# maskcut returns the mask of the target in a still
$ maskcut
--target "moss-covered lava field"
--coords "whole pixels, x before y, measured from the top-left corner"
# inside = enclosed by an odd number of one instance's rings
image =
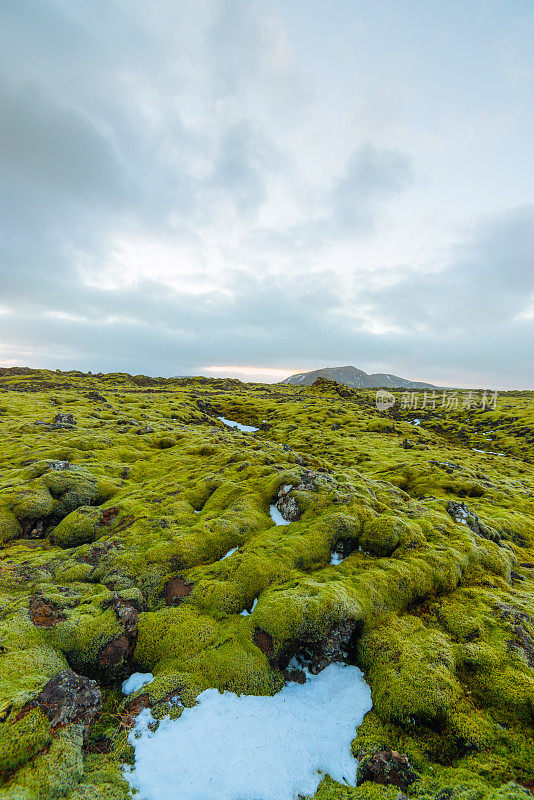
[[[534,789],[534,392],[502,392],[495,408],[376,410],[374,391],[349,389],[324,381],[310,387],[242,383],[228,379],[157,379],[131,375],[1,369],[0,386],[0,798],[12,800],[124,800],[130,796],[123,769],[135,757],[128,735],[137,713],[148,706],[155,719],[179,714],[207,687],[247,694],[274,694],[287,682],[306,679],[300,665],[316,672],[335,660],[360,666],[372,691],[373,707],[355,733],[352,750],[360,763],[357,788],[323,777],[317,800],[526,800]],[[154,681],[125,698],[121,683],[134,672],[153,673]],[[258,429],[247,433],[226,425],[219,416]],[[269,512],[274,505],[288,524],[276,525]]]

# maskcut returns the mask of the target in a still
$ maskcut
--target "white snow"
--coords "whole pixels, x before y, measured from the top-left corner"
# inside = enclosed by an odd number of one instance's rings
[[[275,523],[277,525],[286,525],[290,524],[290,521],[284,519],[281,514],[276,505],[270,505],[270,514],[271,518]]]
[[[244,615],[244,616],[252,614],[253,611],[256,606],[257,602],[257,598],[255,598],[251,607],[251,608],[250,612],[245,609],[241,612],[240,611],[240,615]]]
[[[475,452],[487,454],[497,455],[502,456],[506,456],[506,454],[504,453],[493,451],[487,451],[475,448],[471,449]]]
[[[420,425],[421,424],[421,420],[419,419],[414,419],[412,422],[413,425],[416,426]]]
[[[238,547],[235,547],[231,549],[219,560],[223,560],[229,557],[235,552],[238,550]]]
[[[197,706],[185,709],[179,719],[163,718],[156,731],[150,731],[151,715],[148,709],[142,711],[129,738],[135,749],[135,767],[125,769],[126,778],[145,800],[294,800],[298,795],[314,795],[324,771],[337,781],[355,786],[357,764],[349,749],[357,728],[372,705],[370,689],[358,667],[332,664],[317,675],[308,675],[306,684],[288,683],[277,695],[270,697],[241,695],[209,689],[199,695]]]
[[[132,694],[153,680],[153,675],[150,673],[134,673],[122,683],[122,692],[126,695]]]
[[[342,562],[343,560],[343,555],[339,553],[335,552],[334,552],[331,557],[330,564],[336,565]]]
[[[216,417],[226,425],[230,427],[234,427],[241,431],[246,432],[254,432],[258,430],[258,428],[253,426],[248,426],[235,421],[230,420],[225,418],[221,416]]]

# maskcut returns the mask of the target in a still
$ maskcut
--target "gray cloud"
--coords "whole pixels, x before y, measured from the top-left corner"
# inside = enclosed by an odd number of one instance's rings
[[[406,155],[397,151],[376,147],[371,144],[367,144],[355,151],[349,159],[342,174],[331,189],[332,220],[337,228],[348,233],[372,229],[374,225],[374,216],[380,203],[405,189],[413,180],[413,175],[411,161]]]
[[[386,203],[415,184],[412,157],[393,147],[355,141],[330,180],[319,182],[302,169],[284,134],[307,117],[313,92],[296,68],[281,25],[242,0],[143,3],[139,0],[45,5],[35,0],[3,3],[0,21],[0,102],[3,120],[0,142],[0,359],[40,366],[171,374],[201,371],[206,364],[250,364],[305,369],[325,363],[344,362],[446,383],[465,373],[466,383],[491,382],[492,375],[512,384],[533,373],[533,320],[521,317],[533,295],[532,208],[504,211],[449,249],[448,261],[433,272],[407,272],[394,286],[371,291],[355,281],[351,294],[328,259],[333,244],[364,241],[379,235]],[[158,278],[149,278],[151,264],[122,263],[116,254],[117,240],[157,242],[171,254],[185,248],[181,266]],[[278,197],[299,204],[300,218],[265,223],[273,213],[272,186],[278,182]],[[369,312],[386,327],[396,331],[375,335],[368,328]],[[118,288],[110,288],[105,276],[122,269],[127,273]]]
[[[484,326],[465,321],[445,327],[435,324],[423,333],[412,328],[379,335],[368,332],[358,315],[358,306],[347,308],[337,291],[334,274],[316,274],[307,284],[293,278],[278,282],[274,275],[245,276],[238,271],[232,275],[225,292],[213,290],[193,296],[184,292],[169,292],[162,284],[146,282],[121,293],[86,288],[68,308],[75,320],[41,311],[38,315],[25,308],[0,317],[3,343],[22,353],[31,348],[46,365],[92,369],[141,371],[148,362],[151,374],[198,373],[217,356],[226,363],[247,364],[260,362],[264,366],[310,367],[318,363],[336,361],[370,364],[379,370],[394,362],[398,371],[455,385],[461,375],[462,384],[495,386],[494,371],[499,370],[498,387],[528,385],[532,371],[532,347],[534,320],[508,320]],[[57,309],[64,307],[62,295],[58,296]],[[512,347],[515,359],[508,358]],[[55,353],[51,363],[49,352]]]
[[[122,175],[110,142],[99,132],[87,116],[75,108],[62,105],[48,95],[38,84],[24,84],[10,89],[0,88],[0,104],[2,108],[2,125],[0,135],[0,168],[7,179],[20,181],[22,185],[34,184],[68,196],[69,201],[110,204],[125,191]]]
[[[447,264],[436,272],[426,273],[409,272],[393,285],[374,292],[367,297],[381,319],[406,329],[435,328],[472,330],[476,328],[489,328],[512,322],[514,318],[527,310],[534,296],[534,207],[529,206],[510,210],[483,221],[465,241],[454,246]]]

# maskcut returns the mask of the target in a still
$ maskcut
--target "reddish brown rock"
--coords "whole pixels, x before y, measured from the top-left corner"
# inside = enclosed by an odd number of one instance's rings
[[[118,515],[119,511],[118,507],[114,507],[103,510],[101,524],[106,526],[110,524],[113,519]]]
[[[270,634],[260,628],[256,628],[253,637],[253,641],[260,650],[266,655],[270,658],[274,655],[274,646],[272,638]]]
[[[176,576],[167,582],[164,591],[165,602],[169,606],[180,604],[184,598],[191,594],[193,586],[193,584],[187,582],[182,576]]]
[[[33,624],[39,627],[50,627],[67,618],[62,607],[54,601],[48,600],[35,594],[30,601],[29,611],[31,620]]]

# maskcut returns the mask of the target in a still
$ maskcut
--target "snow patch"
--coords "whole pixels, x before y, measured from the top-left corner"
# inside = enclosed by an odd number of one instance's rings
[[[283,517],[275,504],[270,505],[270,514],[271,518],[275,523],[277,525],[286,525],[290,524],[290,521],[283,518]]]
[[[343,555],[339,553],[335,552],[331,555],[330,564],[335,565],[340,564],[343,560]]]
[[[230,427],[236,428],[241,431],[246,432],[254,432],[258,430],[257,427],[245,425],[238,422],[227,419],[221,416],[216,417],[227,426]]]
[[[197,705],[185,709],[178,719],[163,718],[155,732],[151,730],[152,717],[148,708],[142,711],[129,738],[135,750],[135,767],[125,769],[125,775],[132,788],[137,789],[145,800],[293,800],[299,795],[314,795],[324,772],[328,773],[334,780],[355,786],[357,761],[351,755],[350,744],[365,715],[372,707],[370,689],[358,667],[332,664],[317,675],[307,675],[306,684],[289,683],[277,694],[271,697],[241,695],[209,689],[199,695]]]
[[[229,557],[235,552],[238,550],[238,547],[235,547],[231,549],[220,559],[221,561]]]
[[[153,675],[150,673],[134,673],[122,683],[122,690],[123,694],[128,695],[134,693],[153,680]]]
[[[256,606],[257,602],[257,598],[255,598],[251,607],[251,610],[249,611],[248,612],[245,608],[241,613],[240,611],[240,615],[244,615],[244,616],[252,614],[253,611]]]

